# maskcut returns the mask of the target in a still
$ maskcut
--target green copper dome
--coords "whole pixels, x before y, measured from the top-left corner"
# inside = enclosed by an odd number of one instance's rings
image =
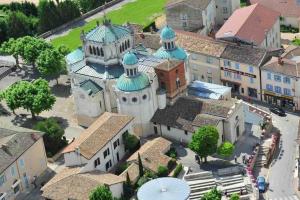
[[[175,38],[175,33],[173,29],[167,25],[167,26],[164,27],[161,32],[160,36],[162,40],[170,40]]]
[[[175,49],[171,50],[167,50],[162,47],[156,51],[153,55],[156,57],[163,59],[171,59],[186,60],[187,56],[186,52],[181,48],[177,47]]]
[[[126,65],[134,65],[138,63],[138,60],[135,54],[131,52],[128,52],[124,55],[123,60],[123,64]]]
[[[139,73],[138,75],[133,77],[129,77],[124,74],[120,77],[118,78],[117,83],[117,88],[122,91],[128,92],[137,91],[141,90],[149,86],[150,84],[148,76],[144,73]]]

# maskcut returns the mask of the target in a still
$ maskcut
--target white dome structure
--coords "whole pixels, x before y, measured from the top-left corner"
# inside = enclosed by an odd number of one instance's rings
[[[187,183],[183,180],[175,178],[167,177],[163,178],[158,178],[150,181],[146,183],[139,189],[137,194],[138,200],[186,200],[189,198],[190,192],[190,188]]]

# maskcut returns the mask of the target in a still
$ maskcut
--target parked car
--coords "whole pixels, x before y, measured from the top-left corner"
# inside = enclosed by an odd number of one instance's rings
[[[286,116],[286,115],[285,111],[281,108],[277,107],[270,107],[270,111],[280,116]]]
[[[257,176],[257,179],[256,183],[257,181],[257,186],[260,193],[261,193],[265,192],[266,188],[266,185],[265,178],[261,176],[259,176],[258,178]]]

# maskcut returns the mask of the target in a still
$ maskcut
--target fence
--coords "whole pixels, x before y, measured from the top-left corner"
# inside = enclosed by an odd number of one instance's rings
[[[45,39],[50,36],[65,29],[69,28],[75,24],[97,13],[104,10],[105,9],[113,6],[117,4],[118,3],[122,2],[124,0],[113,0],[101,6],[96,8],[96,9],[90,11],[71,21],[64,24],[58,27],[44,33],[38,36],[41,38],[43,38]]]

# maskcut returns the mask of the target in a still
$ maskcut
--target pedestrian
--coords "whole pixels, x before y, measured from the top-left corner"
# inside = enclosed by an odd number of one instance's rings
[[[243,164],[246,164],[246,155],[244,153],[242,157]]]
[[[37,176],[33,176],[33,180],[32,183],[34,186],[34,188],[37,188],[37,186],[36,182]]]
[[[235,154],[234,158],[236,164],[237,162],[237,156]]]

